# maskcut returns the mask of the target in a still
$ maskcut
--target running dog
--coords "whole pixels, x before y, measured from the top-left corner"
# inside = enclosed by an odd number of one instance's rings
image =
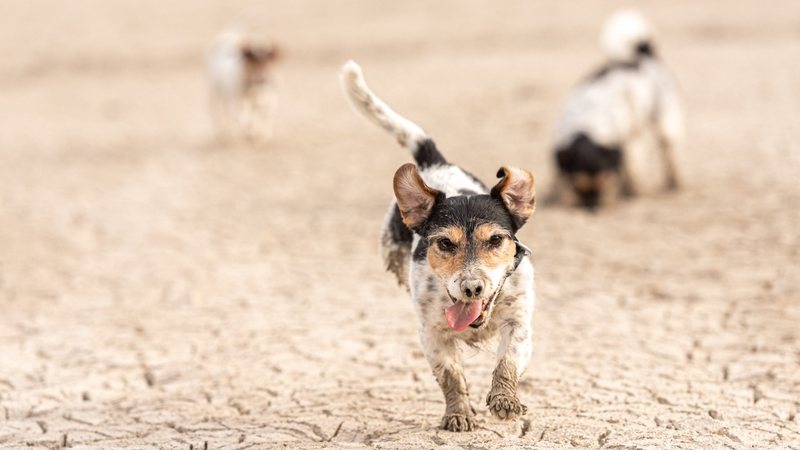
[[[680,143],[684,134],[683,113],[677,87],[672,77],[657,56],[652,28],[641,15],[633,11],[625,10],[612,15],[607,21],[601,36],[601,44],[608,60],[604,65],[580,84],[568,100],[555,129],[555,157],[558,173],[555,184],[546,197],[546,203],[558,202],[566,191],[571,191],[582,206],[593,209],[602,204],[615,180],[618,193],[625,197],[633,196],[638,192],[629,162],[630,143],[644,132],[654,135],[660,149],[666,176],[666,189],[673,190],[679,187],[679,180],[674,159],[674,150]]]
[[[221,138],[244,138],[254,143],[263,143],[272,136],[274,116],[278,101],[276,89],[275,64],[279,57],[279,51],[275,45],[256,39],[250,34],[238,29],[231,29],[220,34],[211,47],[208,57],[208,73],[211,90],[211,111]]]
[[[516,234],[535,211],[534,179],[529,171],[514,167],[502,167],[497,174],[500,181],[490,190],[474,176],[446,160],[433,141],[420,127],[394,112],[369,89],[359,66],[351,60],[341,69],[341,81],[347,97],[361,114],[393,135],[401,145],[410,151],[416,163],[402,165],[394,174],[393,187],[396,199],[389,208],[382,235],[382,245],[386,266],[410,292],[419,322],[419,333],[424,352],[445,399],[446,407],[441,423],[443,429],[456,432],[471,431],[476,427],[475,412],[470,404],[467,385],[460,360],[460,345],[475,345],[494,336],[500,336],[492,384],[485,402],[493,415],[502,420],[513,420],[527,412],[517,393],[518,378],[523,374],[532,352],[531,323],[535,298],[533,272],[528,249],[517,240]]]

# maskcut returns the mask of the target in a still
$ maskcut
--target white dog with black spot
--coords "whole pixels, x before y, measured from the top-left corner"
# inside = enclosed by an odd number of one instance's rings
[[[586,208],[594,209],[603,204],[615,193],[624,197],[633,197],[638,190],[631,164],[633,145],[641,136],[650,135],[654,137],[663,161],[666,189],[671,190],[677,189],[680,183],[674,155],[684,137],[684,115],[677,84],[657,54],[652,26],[637,11],[623,10],[614,14],[606,21],[601,36],[601,44],[607,59],[604,65],[576,86],[567,101],[556,125],[554,140],[554,154],[558,172],[555,184],[547,195],[546,203],[573,199]]]

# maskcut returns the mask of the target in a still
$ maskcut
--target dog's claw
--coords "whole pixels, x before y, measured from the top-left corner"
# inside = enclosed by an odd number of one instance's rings
[[[487,405],[493,416],[501,420],[505,420],[512,421],[527,413],[527,407],[521,403],[517,397],[515,396],[504,394],[491,394],[491,392],[487,398]]]
[[[441,428],[448,431],[455,432],[461,432],[474,431],[476,424],[474,417],[470,415],[458,414],[446,414],[442,420]]]

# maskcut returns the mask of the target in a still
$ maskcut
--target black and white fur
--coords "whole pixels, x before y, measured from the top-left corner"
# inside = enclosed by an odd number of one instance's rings
[[[601,204],[617,179],[618,192],[627,197],[636,195],[637,189],[630,163],[631,143],[645,132],[655,137],[663,160],[667,189],[676,189],[680,184],[673,153],[684,137],[684,117],[676,83],[657,55],[651,25],[636,11],[624,10],[613,15],[607,20],[600,41],[608,60],[602,67],[578,85],[567,102],[555,129],[555,156],[558,172],[556,183],[547,197],[547,203],[560,200],[570,190],[583,206],[593,208]]]
[[[493,375],[492,387],[485,402],[495,417],[506,420],[514,420],[526,411],[516,392],[518,378],[523,374],[532,352],[531,323],[535,299],[533,267],[528,257],[519,253],[517,270],[505,267],[492,271],[475,264],[451,277],[437,277],[427,259],[435,242],[432,236],[444,227],[455,224],[467,229],[476,224],[489,223],[509,232],[509,239],[518,244],[514,234],[533,211],[533,179],[529,172],[514,168],[503,168],[498,175],[504,177],[491,192],[474,176],[446,160],[434,143],[420,127],[397,114],[371,92],[366,84],[360,67],[352,61],[344,65],[341,71],[341,82],[347,96],[361,114],[393,135],[399,143],[410,151],[416,163],[416,167],[410,164],[401,167],[395,177],[395,191],[398,198],[405,182],[404,174],[418,175],[427,187],[436,192],[435,201],[424,221],[409,228],[409,217],[414,211],[401,213],[396,200],[391,203],[382,232],[383,255],[387,267],[410,292],[419,322],[419,333],[424,352],[445,397],[446,410],[440,426],[449,431],[470,431],[476,426],[475,413],[469,401],[467,386],[461,365],[459,348],[464,344],[475,345],[494,336],[499,336],[496,368]],[[468,301],[464,295],[470,296],[468,277],[479,274],[486,292],[496,292],[494,300],[489,302],[486,321],[461,331],[452,330],[445,319],[444,310],[458,301]],[[517,188],[530,182],[530,192],[524,191],[515,199],[506,196],[505,188]],[[514,215],[508,201],[524,199],[525,215]],[[521,181],[516,176],[529,177]]]

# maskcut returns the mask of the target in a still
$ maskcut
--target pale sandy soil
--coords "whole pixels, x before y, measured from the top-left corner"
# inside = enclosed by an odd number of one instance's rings
[[[594,36],[617,2],[374,2],[370,0],[266,2],[43,1],[4,1],[0,18],[0,426],[0,447],[147,448],[324,448],[800,448],[800,5],[795,1],[648,2],[640,5],[661,30],[663,53],[683,84],[689,116],[689,138],[680,159],[687,186],[675,196],[651,192],[641,199],[591,215],[565,208],[540,208],[521,238],[534,249],[538,291],[534,357],[519,389],[529,414],[517,424],[496,423],[483,408],[493,363],[492,348],[470,352],[466,366],[482,429],[461,435],[436,430],[444,402],[419,348],[410,299],[380,267],[377,238],[395,169],[410,158],[388,138],[355,116],[339,93],[335,71],[348,57],[359,59],[375,89],[432,133],[449,156],[488,181],[503,163],[530,167],[542,188],[553,178],[547,142],[559,105],[574,81],[599,61]],[[285,43],[280,116],[275,141],[264,149],[215,145],[210,138],[202,64],[203,49],[215,32],[238,16],[262,27]]]

